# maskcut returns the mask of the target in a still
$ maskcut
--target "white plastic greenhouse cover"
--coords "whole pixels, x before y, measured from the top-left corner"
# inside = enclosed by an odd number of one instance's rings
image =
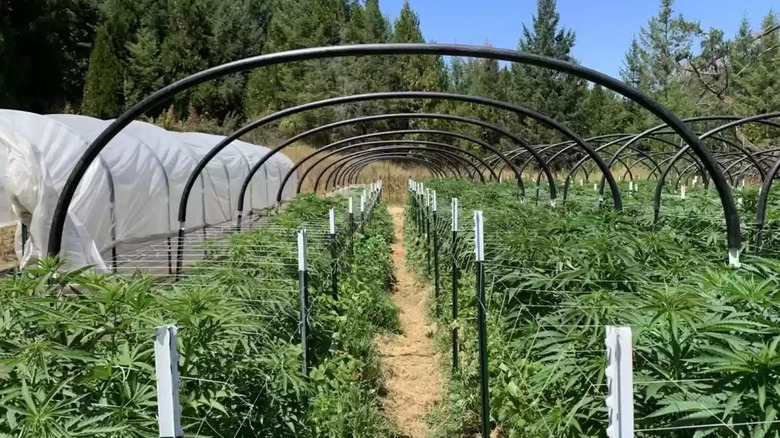
[[[224,137],[210,134],[170,132],[152,124],[135,121],[123,130],[103,150],[84,176],[70,206],[63,239],[62,254],[69,267],[95,265],[98,270],[108,270],[107,256],[115,245],[119,254],[175,235],[178,229],[177,213],[183,188],[197,162]],[[30,238],[23,252],[17,231],[17,253],[22,267],[45,255],[53,213],[61,190],[76,163],[88,146],[111,122],[78,115],[44,115],[0,109],[0,224],[7,220],[28,225]],[[191,230],[235,220],[237,214],[238,192],[249,170],[269,149],[236,140],[217,155],[202,173],[189,198],[186,228]],[[294,164],[285,156],[277,154],[262,167],[252,180],[245,199],[244,210],[265,208],[274,204],[281,178]],[[296,194],[297,180],[296,174],[284,191],[284,200]],[[12,205],[13,215],[3,214],[6,204]]]

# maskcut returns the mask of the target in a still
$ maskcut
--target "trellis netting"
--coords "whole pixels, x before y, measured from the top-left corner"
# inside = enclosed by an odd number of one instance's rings
[[[102,272],[109,269],[106,259],[115,245],[119,254],[175,236],[179,226],[177,215],[183,189],[198,161],[225,137],[211,134],[171,132],[151,124],[135,121],[114,138],[91,166],[81,182],[70,206],[63,238],[62,254],[69,267],[93,265]],[[76,163],[89,145],[108,125],[110,121],[75,115],[44,115],[0,109],[0,224],[9,222],[27,225],[30,237],[22,250],[19,229],[16,235],[16,250],[22,267],[45,255],[53,214],[60,192]],[[235,140],[214,158],[202,173],[189,196],[186,229],[190,231],[236,219],[239,191],[251,167],[267,153],[270,149]],[[246,194],[245,209],[259,210],[273,205],[282,177],[294,164],[288,157],[277,154],[263,165],[252,180]],[[296,195],[297,176],[284,189],[284,200]]]

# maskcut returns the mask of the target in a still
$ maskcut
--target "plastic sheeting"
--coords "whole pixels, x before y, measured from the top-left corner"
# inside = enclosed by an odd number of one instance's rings
[[[148,243],[175,236],[179,226],[177,216],[183,188],[197,162],[224,137],[210,134],[170,132],[151,124],[135,121],[127,127],[105,147],[83,178],[70,207],[63,238],[63,256],[69,267],[95,265],[98,270],[108,271],[112,249],[120,254]],[[60,193],[75,164],[92,141],[109,125],[109,121],[74,115],[42,115],[0,109],[0,220],[20,222],[28,225],[30,238],[23,251],[17,234],[17,253],[23,266],[45,255],[54,210]],[[269,149],[236,140],[217,155],[201,174],[189,197],[186,230],[192,230],[236,220],[239,189],[251,167],[267,153]],[[277,154],[261,168],[252,180],[245,199],[244,210],[272,207],[282,176],[294,165],[287,157]],[[284,200],[295,196],[298,175],[284,190]],[[3,213],[9,203],[14,214]]]
[[[0,227],[4,227],[16,224],[16,218],[12,210],[10,198],[5,188],[6,186],[7,160],[7,153],[4,148],[0,148]]]

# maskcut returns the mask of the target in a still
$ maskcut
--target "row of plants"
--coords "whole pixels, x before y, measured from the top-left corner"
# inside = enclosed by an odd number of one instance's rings
[[[295,231],[286,227],[324,227],[329,207],[338,207],[339,224],[344,224],[345,197],[299,196],[274,217],[269,227],[233,235],[229,245],[211,245],[206,259],[188,268],[182,280],[172,285],[144,276],[97,275],[88,269],[62,273],[56,260],[42,260],[37,267],[0,279],[0,437],[58,438],[79,436],[137,438],[157,435],[153,328],[165,324],[177,325],[182,416],[185,436],[214,437],[394,437],[394,427],[381,413],[377,399],[383,381],[372,339],[376,332],[399,331],[397,310],[387,295],[393,280],[389,255],[392,230],[386,206],[380,203],[349,246],[341,233],[338,299],[332,297],[330,279],[330,251],[328,239],[309,239],[310,293],[310,369],[307,377],[301,373],[302,351],[300,343]],[[350,246],[358,263],[351,264]]]
[[[702,218],[711,225],[691,230],[681,218],[696,219],[685,202],[664,207],[675,220],[665,220],[649,227],[638,214],[593,208],[551,208],[546,205],[518,201],[515,183],[478,185],[458,180],[429,180],[425,186],[437,191],[439,202],[440,278],[442,291],[436,304],[442,311],[437,319],[442,327],[459,327],[461,370],[452,373],[445,406],[435,421],[439,436],[472,436],[479,431],[479,371],[473,265],[472,210],[484,210],[488,307],[488,340],[492,422],[501,437],[604,437],[606,432],[604,336],[606,324],[632,326],[634,343],[635,428],[637,437],[780,437],[780,387],[777,383],[780,363],[777,345],[780,341],[780,261],[743,254],[740,270],[726,266],[722,225],[716,218]],[[452,245],[447,200],[457,196],[461,206],[461,230],[454,254],[462,273],[459,283],[460,318],[454,322],[450,316],[451,296],[450,272]],[[433,277],[426,269],[427,238],[418,234],[410,213],[405,236],[410,265],[429,281]],[[449,330],[439,330],[440,345],[450,356]],[[713,204],[714,192],[700,191],[696,196],[708,196]],[[718,243],[701,238],[707,234],[718,235]]]

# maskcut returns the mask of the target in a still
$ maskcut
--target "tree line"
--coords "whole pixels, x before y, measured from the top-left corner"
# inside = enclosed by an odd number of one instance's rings
[[[381,12],[379,0],[74,0],[6,0],[0,4],[0,106],[42,112],[73,111],[110,119],[162,86],[210,66],[258,54],[309,47],[361,43],[425,43],[418,16],[407,2],[393,22]],[[570,76],[535,67],[484,60],[422,56],[375,56],[301,62],[236,74],[203,84],[157,109],[157,113],[179,120],[196,119],[213,121],[213,130],[229,130],[239,123],[300,103],[346,94],[386,91],[449,91],[506,100],[536,110],[564,123],[583,136],[640,131],[658,122],[648,113],[610,91]],[[648,20],[631,43],[621,70],[621,80],[645,92],[682,117],[717,114],[753,114],[780,110],[780,20],[769,10],[758,29],[751,29],[746,16],[737,34],[732,37],[675,13],[673,0],[661,0],[658,14]],[[312,111],[285,120],[272,129],[275,136],[283,136],[336,120],[386,112],[398,113],[413,112],[448,113],[486,120],[509,128],[534,143],[561,137],[539,124],[501,111],[471,104],[420,100],[363,103]],[[523,24],[518,49],[577,63],[572,54],[577,34],[561,25],[555,0],[537,0],[537,10],[529,24]],[[387,129],[426,128],[455,128],[454,122],[414,119],[373,122]],[[765,146],[773,134],[762,127],[740,131],[742,142]],[[319,145],[338,135],[367,133],[369,127],[359,123],[312,139]],[[456,129],[497,145],[506,141],[495,133],[460,125]]]

